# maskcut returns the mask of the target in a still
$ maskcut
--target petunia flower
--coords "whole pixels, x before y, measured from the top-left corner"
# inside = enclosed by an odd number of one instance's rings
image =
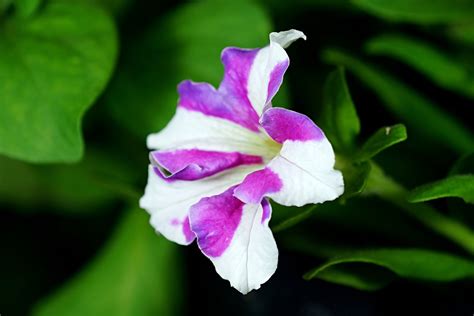
[[[139,205],[151,214],[150,224],[167,239],[183,245],[191,244],[196,238],[200,249],[213,263],[219,275],[244,294],[258,288],[272,276],[277,267],[278,249],[269,225],[272,211],[269,199],[286,206],[297,206],[334,200],[343,193],[344,187],[341,172],[334,170],[335,156],[331,145],[321,129],[307,116],[287,109],[272,107],[271,101],[281,85],[284,74],[289,65],[289,58],[284,48],[299,38],[307,39],[302,32],[294,30],[270,34],[270,45],[260,49],[245,49],[230,47],[223,50],[221,57],[224,67],[224,77],[218,89],[207,83],[181,82],[178,87],[179,97],[176,113],[167,126],[158,133],[149,135],[147,145],[151,150],[148,183]]]

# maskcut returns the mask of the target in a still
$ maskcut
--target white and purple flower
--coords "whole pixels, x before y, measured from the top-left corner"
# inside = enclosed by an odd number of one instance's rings
[[[341,173],[334,169],[335,157],[332,147],[322,131],[305,115],[282,108],[272,108],[271,101],[281,85],[284,74],[289,65],[289,58],[284,49],[294,41],[305,36],[302,32],[294,30],[270,34],[270,45],[260,49],[225,48],[222,53],[222,61],[225,69],[224,78],[217,90],[209,84],[184,81],[178,85],[179,99],[176,114],[167,126],[159,133],[148,135],[147,144],[151,150],[148,183],[139,205],[150,213],[152,226],[168,239],[182,245],[188,245],[196,239],[200,249],[213,263],[219,275],[244,294],[259,287],[270,278],[277,268],[278,250],[272,233],[268,225],[272,211],[268,199],[287,206],[297,206],[334,200],[343,193],[344,187]]]

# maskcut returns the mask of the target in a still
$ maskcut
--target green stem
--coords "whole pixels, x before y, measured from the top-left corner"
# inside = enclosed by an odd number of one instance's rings
[[[385,174],[379,166],[373,163],[371,171],[364,194],[374,194],[397,205],[409,215],[413,217],[426,226],[441,235],[460,246],[471,254],[474,254],[474,233],[470,228],[455,220],[441,214],[435,209],[425,204],[419,203],[413,204],[408,202],[406,198],[408,193],[407,189]]]

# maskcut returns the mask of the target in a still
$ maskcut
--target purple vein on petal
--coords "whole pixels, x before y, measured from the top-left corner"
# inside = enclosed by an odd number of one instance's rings
[[[195,233],[198,240],[198,244],[202,252],[209,257],[220,257],[229,246],[242,218],[243,209],[244,203],[234,197],[233,194],[234,187],[231,188],[219,195],[201,199],[202,200],[190,208],[191,229]]]
[[[198,180],[241,165],[247,165],[263,163],[263,159],[259,156],[243,154],[239,152],[226,152],[210,151],[195,149],[181,149],[183,150],[163,151],[154,151],[149,155],[154,165],[164,169],[172,174],[164,177],[171,180]]]

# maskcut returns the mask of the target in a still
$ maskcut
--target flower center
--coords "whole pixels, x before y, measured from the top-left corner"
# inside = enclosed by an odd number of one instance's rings
[[[270,137],[269,138],[268,134],[264,131],[261,132],[262,136],[262,152],[264,152],[260,155],[263,157],[265,163],[269,162],[271,160],[277,156],[281,150],[282,146],[283,145],[275,141]]]

